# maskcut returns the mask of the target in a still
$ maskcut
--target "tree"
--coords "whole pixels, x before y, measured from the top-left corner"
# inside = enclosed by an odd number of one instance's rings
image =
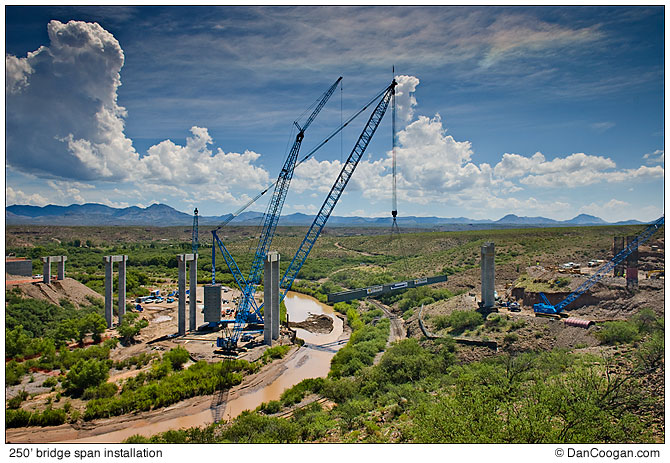
[[[180,370],[183,366],[189,359],[189,354],[187,350],[180,346],[169,351],[163,355],[163,360],[167,360],[171,363],[173,371]]]
[[[125,345],[132,343],[136,335],[140,333],[141,329],[145,328],[149,324],[147,320],[143,319],[138,319],[140,315],[133,313],[125,315],[121,324],[116,328],[121,338],[121,342]]]
[[[101,361],[93,358],[88,360],[81,359],[74,364],[68,372],[64,384],[69,393],[77,396],[82,394],[84,390],[90,387],[96,387],[107,380],[109,376],[109,366],[108,361]]]

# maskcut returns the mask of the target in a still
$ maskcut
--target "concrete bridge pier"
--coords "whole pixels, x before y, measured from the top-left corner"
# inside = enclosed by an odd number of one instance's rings
[[[264,266],[264,343],[267,345],[272,345],[272,340],[277,340],[279,337],[280,311],[279,281],[280,265],[280,257],[279,253],[273,251],[268,253]]]

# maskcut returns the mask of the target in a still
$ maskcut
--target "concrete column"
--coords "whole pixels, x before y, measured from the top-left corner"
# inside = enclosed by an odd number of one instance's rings
[[[119,262],[118,271],[118,286],[119,284],[118,293],[118,314],[119,324],[121,324],[126,311],[125,298],[126,300],[126,267],[128,256],[124,254]]]
[[[624,236],[615,236],[613,239],[613,257],[615,256],[624,249]],[[624,271],[625,265],[623,261],[614,267],[614,277],[620,277],[624,276]]]
[[[43,267],[43,283],[48,284],[50,283],[51,258],[50,256],[48,257],[42,257]]]
[[[637,248],[626,258],[626,281],[627,289],[634,290],[638,288],[638,265],[639,253]],[[626,236],[626,246],[628,246],[635,240],[636,236]]]
[[[280,254],[276,252],[269,252],[264,263],[264,343],[271,346],[272,340],[279,339],[280,312],[279,281]]]
[[[60,260],[58,263],[58,280],[63,280],[65,277],[65,262],[68,258],[65,256],[60,256]]]
[[[263,314],[264,322],[264,344],[271,346],[272,342],[273,311],[272,308],[272,270],[271,253],[268,254],[264,263],[264,316]]]
[[[186,314],[186,263],[185,255],[178,255],[178,289],[179,293],[178,302],[178,335],[185,335],[186,331],[186,322],[185,318]]]
[[[276,252],[269,252],[268,256],[271,262],[271,268],[272,272],[271,277],[271,282],[272,316],[272,323],[271,327],[272,333],[272,339],[275,340],[279,339],[280,313],[279,281],[280,254]]]
[[[113,299],[113,263],[112,256],[104,256],[103,260],[105,264],[105,317],[107,324],[108,329],[112,327],[112,323],[113,313],[112,309]]]
[[[189,331],[195,331],[197,327],[196,325],[197,293],[197,254],[193,254],[193,259],[190,263],[190,276],[189,280],[190,286],[190,293],[189,316]]]
[[[494,259],[495,255],[494,242],[486,243],[481,247],[481,274],[482,296],[483,307],[493,307],[495,302],[494,292],[495,290],[495,274]]]

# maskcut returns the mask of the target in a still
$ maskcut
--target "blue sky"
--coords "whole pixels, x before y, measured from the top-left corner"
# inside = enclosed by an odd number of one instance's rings
[[[398,214],[407,215],[498,219],[507,213],[565,219],[587,212],[609,221],[658,218],[664,211],[664,8],[658,7],[23,7],[7,6],[6,15],[6,203],[39,205],[96,202],[118,207],[164,203],[188,213],[196,206],[202,215],[221,215],[236,210],[276,177],[294,137],[293,123],[341,75],[344,82],[306,133],[301,152],[305,154],[350,115],[390,83],[394,64],[398,83]],[[389,216],[391,207],[391,115],[389,111],[333,214]],[[368,117],[369,111],[297,169],[283,212],[316,213]],[[262,200],[251,209],[263,211],[268,200]]]

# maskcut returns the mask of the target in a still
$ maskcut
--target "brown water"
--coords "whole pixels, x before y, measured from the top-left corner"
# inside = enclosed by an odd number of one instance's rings
[[[323,304],[311,297],[297,293],[290,292],[285,299],[290,321],[303,321],[311,314],[324,314],[333,318],[333,330],[327,334],[311,333],[302,329],[297,329],[297,336],[305,340],[305,344],[285,364],[286,368],[279,377],[269,384],[258,389],[250,391],[228,402],[222,417],[228,421],[247,409],[253,410],[258,407],[261,403],[279,399],[282,392],[306,378],[325,377],[330,370],[330,361],[336,352],[346,344],[347,339],[343,339],[343,320],[334,315],[332,307]],[[120,442],[133,435],[140,434],[148,437],[154,434],[172,429],[209,425],[213,420],[212,413],[207,403],[193,410],[193,414],[151,423],[145,420],[139,420],[129,423],[125,429],[81,439],[77,439],[69,442],[96,442],[101,443]]]
[[[279,399],[283,391],[307,378],[324,377],[328,374],[330,367],[330,361],[336,352],[346,344],[346,339],[340,339],[343,332],[343,321],[334,315],[332,307],[326,305],[311,297],[302,294],[290,292],[285,299],[289,320],[296,321],[303,321],[311,314],[325,314],[333,319],[333,330],[328,334],[311,333],[302,329],[297,329],[297,336],[306,342],[292,358],[285,363],[286,369],[275,381],[260,389],[248,393],[228,402],[222,417],[228,421],[247,409],[253,410],[263,402]]]

